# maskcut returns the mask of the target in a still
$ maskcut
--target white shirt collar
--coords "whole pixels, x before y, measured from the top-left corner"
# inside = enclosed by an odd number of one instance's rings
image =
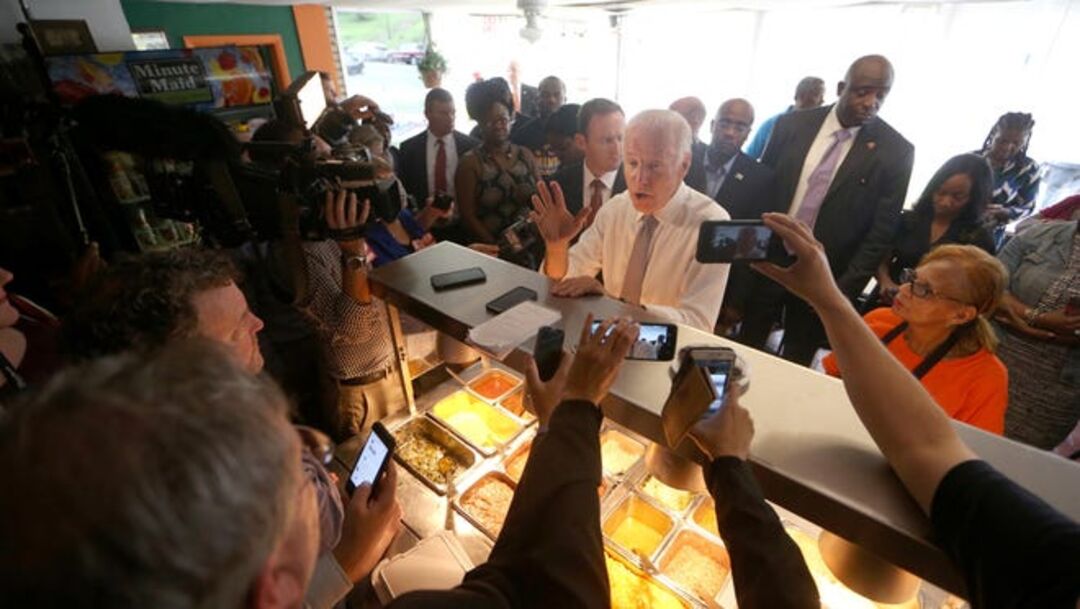
[[[608,190],[613,190],[613,188],[617,173],[617,169],[606,173],[600,176],[596,176],[592,173],[587,164],[583,161],[584,176],[586,185],[591,185],[595,179],[600,179],[601,181]]]
[[[837,104],[834,103],[830,111],[827,115],[821,127],[822,133],[830,136],[838,130],[844,129],[839,120],[837,110]],[[862,125],[847,128],[851,135],[852,142],[858,134]]]
[[[427,135],[428,142],[430,145],[434,145],[436,141],[442,140],[445,145],[449,145],[453,140],[453,133],[452,131],[441,138],[432,133],[430,129],[426,131]]]

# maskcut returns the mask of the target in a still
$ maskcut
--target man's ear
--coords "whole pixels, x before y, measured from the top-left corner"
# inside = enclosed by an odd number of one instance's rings
[[[275,550],[257,575],[252,587],[250,609],[299,609],[304,605],[305,586],[299,573],[288,562],[280,560],[279,550]]]
[[[839,97],[841,96],[844,90],[845,86],[845,81],[839,81],[837,85],[836,95]]]

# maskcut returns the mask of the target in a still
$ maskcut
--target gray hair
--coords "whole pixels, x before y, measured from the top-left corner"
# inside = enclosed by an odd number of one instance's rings
[[[102,359],[61,373],[35,397],[12,408],[0,427],[0,468],[6,479],[0,487],[0,597],[13,607],[154,607],[158,609],[240,608],[262,567],[286,532],[301,484],[295,435],[285,419],[286,399],[275,385],[245,373],[217,346],[199,341],[182,343],[149,358],[129,354]]]
[[[672,144],[680,159],[691,152],[692,136],[690,125],[683,116],[671,110],[655,109],[642,111],[631,119],[627,125],[625,132],[625,139],[629,141],[631,133],[638,131],[651,140]]]

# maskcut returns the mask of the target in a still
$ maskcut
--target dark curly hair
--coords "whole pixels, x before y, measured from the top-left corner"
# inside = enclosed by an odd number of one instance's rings
[[[513,100],[511,91],[506,80],[500,77],[472,83],[466,90],[465,99],[466,110],[469,117],[474,121],[483,122],[492,108],[496,103],[501,103],[507,108],[511,116],[513,116]]]
[[[937,170],[928,183],[914,207],[915,213],[932,218],[934,214],[933,201],[934,193],[951,177],[958,174],[967,175],[971,181],[970,199],[955,220],[961,225],[978,225],[991,201],[993,186],[993,173],[986,159],[978,155],[967,153],[952,157]]]
[[[230,259],[218,251],[187,248],[168,252],[148,253],[119,260],[94,279],[77,300],[77,304],[64,323],[63,334],[68,354],[75,360],[84,360],[131,350],[154,350],[176,338],[192,336],[198,322],[192,298],[202,291],[225,286],[237,280],[240,274]]]

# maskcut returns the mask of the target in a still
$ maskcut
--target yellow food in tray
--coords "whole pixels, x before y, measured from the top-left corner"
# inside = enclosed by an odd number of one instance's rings
[[[608,475],[617,476],[625,473],[644,455],[644,445],[614,429],[608,429],[601,434],[601,456],[603,469]]]
[[[609,578],[612,609],[685,609],[688,604],[662,585],[618,559],[605,553],[605,559]]]
[[[607,518],[603,528],[605,534],[616,543],[627,550],[650,557],[654,554],[673,525],[671,519],[661,511],[653,507],[637,496],[630,496]]]
[[[650,475],[642,486],[642,491],[647,495],[656,500],[667,508],[680,513],[684,511],[690,504],[694,498],[694,494],[688,491],[678,489],[668,486]]]
[[[720,592],[727,580],[730,572],[730,559],[726,551],[722,546],[708,541],[699,535],[684,531],[679,534],[665,554],[660,564],[659,570],[677,583],[686,591],[690,592],[705,602],[712,601]]]
[[[500,477],[488,474],[467,490],[460,500],[461,508],[480,524],[492,538],[497,538],[507,514],[514,494],[514,488],[506,481]]]
[[[524,445],[519,449],[506,461],[504,466],[507,474],[514,482],[520,482],[520,480],[526,465],[531,447],[531,442]]]
[[[695,509],[693,518],[695,523],[708,532],[719,537],[715,505],[711,499],[704,501]]]
[[[492,406],[474,397],[463,391],[459,391],[437,403],[433,409],[434,416],[443,421],[476,447],[489,452],[512,439],[522,429],[521,425]]]

